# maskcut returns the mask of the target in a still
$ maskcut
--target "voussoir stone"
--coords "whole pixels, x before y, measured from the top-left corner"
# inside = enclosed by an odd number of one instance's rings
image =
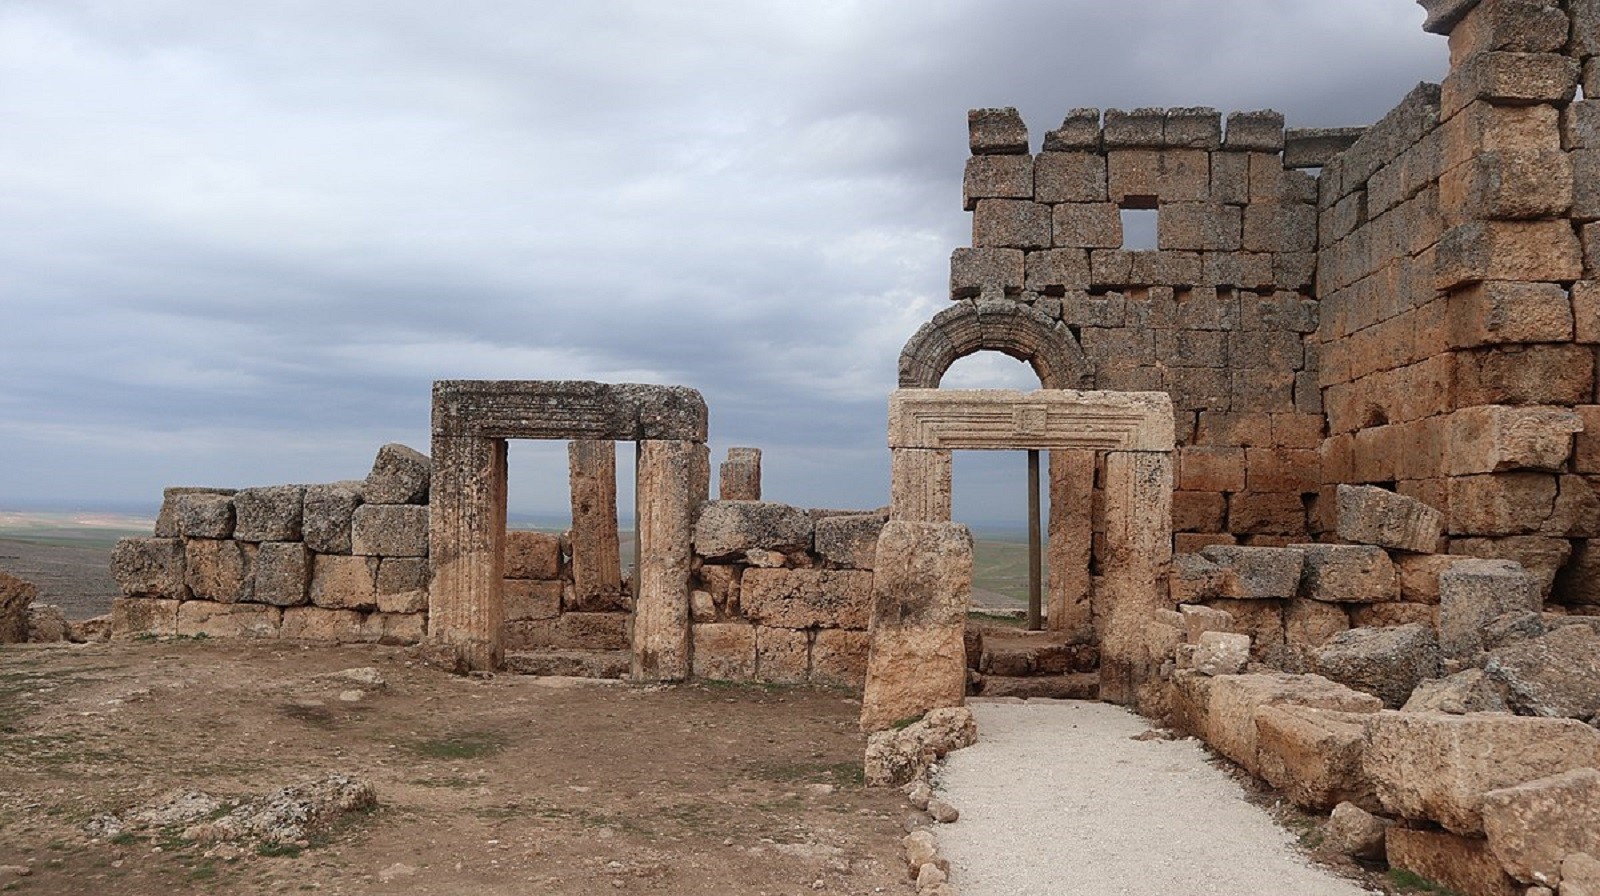
[[[1589,720],[1600,714],[1600,635],[1586,625],[1561,626],[1541,636],[1515,642],[1491,651],[1484,667],[1485,675],[1504,687],[1508,705],[1518,714]]]
[[[425,504],[428,500],[432,465],[429,457],[403,444],[389,443],[380,448],[365,482],[363,493],[365,500],[377,504]]]
[[[804,510],[783,503],[750,501],[711,501],[704,505],[692,532],[696,552],[711,561],[738,556],[752,549],[781,551],[809,549],[813,542],[814,524],[810,515]]]
[[[1440,664],[1438,643],[1432,629],[1413,623],[1391,627],[1350,629],[1334,636],[1314,653],[1314,667],[1319,674],[1361,691],[1378,696],[1386,706],[1397,709],[1404,705],[1419,682],[1438,675]]]

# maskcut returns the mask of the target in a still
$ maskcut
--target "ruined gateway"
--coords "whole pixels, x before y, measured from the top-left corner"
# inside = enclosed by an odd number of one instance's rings
[[[253,489],[169,488],[155,535],[118,545],[113,633],[414,643],[444,667],[672,680],[710,678],[864,687],[863,715],[884,781],[916,775],[918,762],[884,759],[899,745],[922,757],[939,749],[924,724],[895,727],[974,693],[1112,699],[1192,733],[1298,802],[1368,832],[1363,848],[1466,893],[1600,893],[1600,536],[1600,413],[1594,352],[1600,343],[1600,98],[1600,17],[1598,0],[1423,0],[1429,31],[1449,37],[1452,67],[1441,85],[1420,84],[1369,128],[1296,130],[1272,111],[1220,113],[1209,109],[1074,110],[1034,148],[1014,109],[973,110],[963,196],[974,238],[951,256],[949,306],[908,338],[888,416],[892,500],[888,510],[816,511],[761,501],[759,450],[733,449],[712,501],[707,406],[692,388],[588,383],[443,381],[435,384],[432,456],[386,445],[365,482]],[[970,624],[971,537],[949,519],[951,451],[1001,448],[1048,452],[1047,631],[1025,634]],[[505,440],[532,438],[570,442],[573,527],[567,536],[505,531]],[[982,350],[1026,360],[1040,378],[1039,392],[938,390],[952,362]],[[613,442],[636,442],[640,548],[630,581],[620,574]],[[1156,248],[1125,248],[1123,211],[1155,212]]]

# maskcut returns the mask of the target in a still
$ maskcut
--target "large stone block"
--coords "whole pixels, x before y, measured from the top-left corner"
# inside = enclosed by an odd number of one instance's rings
[[[1446,171],[1440,181],[1440,204],[1459,220],[1488,219],[1506,220],[1544,218],[1564,215],[1572,204],[1574,193],[1574,166],[1568,154],[1557,150],[1528,152],[1487,152],[1470,161]]]
[[[1006,155],[1027,153],[1029,148],[1027,128],[1016,108],[1012,107],[969,109],[968,116],[969,144],[972,155]]]
[[[1490,849],[1510,875],[1523,883],[1551,885],[1562,879],[1562,858],[1571,853],[1600,854],[1600,770],[1581,768],[1483,794],[1482,817]]]
[[[1484,839],[1434,831],[1411,829],[1392,824],[1385,833],[1385,850],[1389,867],[1406,870],[1465,896],[1523,896],[1524,892],[1503,870]]]
[[[815,551],[827,563],[846,569],[871,569],[879,535],[887,518],[885,514],[870,513],[822,517],[815,522]]]
[[[1483,52],[1506,51],[1525,53],[1541,53],[1560,52],[1568,41],[1569,19],[1561,8],[1544,0],[1485,0],[1469,5],[1456,25],[1448,33],[1452,61],[1458,63]],[[1430,0],[1430,7],[1439,1]]]
[[[1449,480],[1450,530],[1452,535],[1506,536],[1539,532],[1554,512],[1559,490],[1556,475],[1527,472],[1458,476]]]
[[[1284,629],[1286,645],[1297,655],[1302,656],[1307,650],[1322,646],[1335,636],[1351,627],[1349,616],[1341,605],[1299,598],[1286,601],[1284,607]]]
[[[562,577],[562,558],[561,539],[557,534],[523,530],[510,530],[506,533],[504,578],[516,579],[554,580]]]
[[[1416,553],[1431,553],[1437,549],[1443,529],[1443,517],[1437,510],[1412,498],[1382,488],[1339,484],[1336,491],[1337,513],[1337,536],[1344,541]]]
[[[1441,92],[1442,113],[1448,117],[1473,101],[1480,100],[1499,105],[1524,105],[1534,103],[1564,104],[1573,98],[1579,78],[1579,61],[1553,53],[1483,52],[1462,61],[1443,82]]]
[[[1033,199],[1035,194],[1034,177],[1034,159],[1026,154],[986,155],[972,156],[967,160],[963,181],[963,209],[971,211],[980,199],[1002,198],[1013,199]]]
[[[1600,733],[1576,720],[1532,718],[1492,713],[1453,714],[1387,711],[1370,716],[1367,725],[1368,744],[1364,762],[1382,806],[1390,813],[1414,820],[1433,820],[1454,833],[1469,835],[1482,834],[1482,802],[1486,793],[1573,769],[1600,765]]]
[[[1519,714],[1589,720],[1600,714],[1600,634],[1586,625],[1570,625],[1557,628],[1541,636],[1511,643],[1491,651],[1483,672],[1504,688],[1508,705]]]
[[[755,679],[756,653],[755,626],[743,623],[704,623],[693,625],[691,631],[693,648],[692,675],[698,679],[746,681]]]
[[[188,596],[185,580],[185,559],[182,539],[174,538],[120,538],[112,551],[110,563],[111,574],[124,595],[176,599],[182,599]]]
[[[234,495],[234,490],[223,488],[175,486],[163,488],[163,500],[156,519],[153,533],[154,537],[163,538],[179,537],[184,534],[177,507],[184,497],[190,495],[206,495],[228,497]],[[198,537],[229,537],[223,535]]]
[[[1446,678],[1420,682],[1402,709],[1411,712],[1441,712],[1460,715],[1475,712],[1509,712],[1503,690],[1480,669],[1469,668]]]
[[[811,682],[815,684],[859,690],[864,684],[871,638],[868,632],[837,629],[821,629],[814,633],[811,649]]]
[[[728,449],[727,459],[719,466],[718,495],[721,500],[745,500],[760,501],[762,496],[761,449],[750,447],[732,447]]]
[[[1519,564],[1538,581],[1542,595],[1548,598],[1552,592],[1554,582],[1559,572],[1567,563],[1573,552],[1572,542],[1568,538],[1530,535],[1487,538],[1456,538],[1451,540],[1450,547],[1452,555],[1513,561]],[[1577,489],[1568,489],[1565,494],[1572,495]]]
[[[1561,866],[1561,891],[1564,896],[1600,896],[1600,861],[1587,853],[1575,852],[1567,855],[1563,860]]]
[[[1484,648],[1484,630],[1494,618],[1512,612],[1537,611],[1542,603],[1537,580],[1514,562],[1498,560],[1460,559],[1439,575],[1440,595],[1438,630],[1441,653],[1445,658],[1469,658]]]
[[[175,518],[179,535],[189,538],[226,539],[232,537],[235,519],[232,495],[209,492],[190,492],[175,495],[172,500],[172,512]]]
[[[1531,470],[1555,472],[1564,470],[1573,449],[1574,435],[1584,430],[1580,415],[1564,408],[1533,407],[1481,406],[1457,410],[1450,417],[1449,442],[1449,471],[1455,475]]]
[[[1499,405],[1579,405],[1591,401],[1595,382],[1593,348],[1586,345],[1557,343],[1509,345],[1461,351],[1450,357],[1454,367],[1454,401],[1458,406]]]
[[[395,646],[408,646],[420,643],[426,635],[427,616],[420,613],[400,613],[378,612],[366,615],[362,621],[361,638],[363,642]]]
[[[383,613],[421,613],[427,610],[430,571],[426,560],[422,558],[382,558],[379,565],[377,580],[377,602],[379,611]]]
[[[562,610],[563,586],[562,582],[522,579],[505,579],[503,585],[504,617],[509,622],[531,619],[553,619],[560,615]]]
[[[304,487],[296,485],[275,486],[240,489],[233,497],[235,512],[234,537],[240,540],[256,542],[281,541],[299,541],[302,537]]]
[[[1556,282],[1580,279],[1583,272],[1582,248],[1570,224],[1564,220],[1544,221],[1488,221],[1463,224],[1446,232],[1438,244],[1434,285],[1438,290],[1450,290],[1468,283],[1487,280]]]
[[[879,731],[939,707],[959,706],[964,700],[966,680],[965,615],[970,598],[972,575],[972,538],[967,528],[958,524],[889,521],[882,532],[874,562],[871,630],[872,634],[860,727],[867,732]]]
[[[428,555],[429,513],[426,505],[372,504],[361,505],[354,511],[352,527],[352,553],[359,556],[420,557]]]
[[[1233,574],[1232,581],[1224,584],[1224,590],[1231,588],[1231,593],[1222,593],[1217,596],[1244,599],[1287,599],[1295,596],[1298,592],[1304,566],[1304,555],[1301,551],[1285,548],[1226,545],[1213,545],[1201,549],[1201,556]]]
[[[376,558],[364,556],[312,555],[312,572],[308,598],[313,605],[326,608],[370,611],[377,609],[376,579],[380,561]]]
[[[1382,548],[1369,545],[1304,544],[1293,546],[1306,555],[1300,595],[1307,598],[1329,602],[1349,602],[1370,603],[1392,601],[1399,598],[1399,580],[1392,561]]]
[[[976,202],[972,217],[972,243],[975,248],[1012,248],[1029,250],[1047,248],[1052,245],[1051,206],[1027,200],[997,199],[986,199]]]
[[[1024,286],[1025,254],[1022,250],[994,248],[958,248],[952,251],[950,262],[950,297],[955,300],[970,298],[988,297],[999,298],[1018,294]],[[1086,286],[1088,271],[1087,257],[1078,252],[1082,276],[1077,278]],[[1031,264],[1044,253],[1028,253],[1028,260]],[[733,495],[723,495],[719,493],[719,499],[737,499]],[[748,500],[759,500],[759,494],[753,498],[738,498]]]
[[[261,542],[256,555],[254,583],[247,601],[283,606],[292,606],[306,603],[308,599],[308,587],[311,576],[311,555],[300,542]]]
[[[239,601],[250,591],[252,584],[254,555],[257,549],[254,544],[227,539],[189,538],[184,541],[185,565],[185,582],[191,594],[198,599],[228,603]]]
[[[800,629],[816,627],[867,629],[872,598],[873,576],[870,571],[766,568],[750,568],[743,574],[740,589],[740,607],[746,617],[767,626]]]
[[[363,614],[354,610],[325,608],[310,606],[291,606],[283,610],[283,617],[279,632],[282,639],[332,643],[362,643],[369,640],[365,630]]]
[[[1431,628],[1418,624],[1380,628],[1354,628],[1336,635],[1314,654],[1314,669],[1325,677],[1381,698],[1386,706],[1397,709],[1404,705],[1421,680],[1437,677],[1440,667],[1440,656],[1437,640]]]
[[[322,554],[351,554],[351,538],[353,515],[362,502],[361,484],[354,482],[308,485],[304,493],[302,539],[309,549]]]
[[[111,637],[118,640],[143,636],[152,637],[171,637],[177,635],[177,617],[181,601],[174,599],[148,598],[114,598],[112,602],[111,623]]]
[[[1342,802],[1349,802],[1367,808],[1377,808],[1371,785],[1362,769],[1361,760],[1365,748],[1364,723],[1367,714],[1336,711],[1288,704],[1257,707],[1254,718],[1257,731],[1257,772],[1267,781],[1286,794],[1296,805],[1313,810],[1327,810]]]
[[[184,637],[204,637],[239,639],[272,639],[278,637],[283,611],[278,607],[255,604],[222,604],[203,601],[185,601],[179,605],[176,616],[176,635]]]
[[[1258,770],[1256,712],[1262,706],[1293,705],[1357,713],[1372,713],[1381,709],[1382,703],[1376,697],[1358,692],[1320,676],[1279,673],[1232,675],[1209,677],[1181,671],[1174,676],[1173,709],[1175,725],[1202,738],[1221,754],[1253,771]]]
[[[756,662],[756,679],[763,682],[785,684],[803,683],[808,678],[810,642],[807,632],[784,628],[765,626],[755,626]]]
[[[1108,200],[1106,159],[1102,154],[1095,152],[1043,152],[1035,157],[1033,173],[1033,198],[1046,203],[1072,202],[1103,202]]]
[[[402,444],[390,443],[380,448],[365,482],[363,494],[366,501],[376,504],[426,504],[428,500],[432,468],[431,460],[425,455]]]
[[[740,557],[748,550],[759,549],[781,552],[810,549],[815,525],[806,510],[775,502],[713,501],[704,506],[694,527],[693,539],[695,551],[708,560],[718,560]]]

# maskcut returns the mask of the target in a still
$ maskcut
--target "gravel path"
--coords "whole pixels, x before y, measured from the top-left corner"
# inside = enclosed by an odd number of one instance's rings
[[[974,703],[980,738],[976,744],[948,756],[938,789],[961,813],[960,821],[937,829],[941,854],[952,863],[951,882],[962,896],[1072,896],[1076,894],[1172,894],[1230,896],[1289,893],[1299,896],[1359,896],[1372,892],[1309,864],[1295,852],[1292,836],[1246,800],[1238,784],[1209,763],[1198,741],[1131,740],[1149,727],[1147,721],[1114,705],[1082,702],[1034,701],[1018,704]]]

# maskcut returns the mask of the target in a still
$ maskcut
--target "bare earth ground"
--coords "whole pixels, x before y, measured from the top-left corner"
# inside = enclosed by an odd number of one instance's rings
[[[589,894],[609,891],[684,894],[910,893],[898,844],[905,801],[899,792],[861,787],[857,698],[830,691],[724,686],[639,687],[514,676],[455,678],[413,663],[400,649],[190,641],[0,648],[0,865],[25,865],[33,872],[12,882],[8,892],[129,894],[310,892],[367,893]],[[263,793],[330,772],[346,772],[373,782],[380,805],[300,849],[258,851],[183,842],[171,831],[94,840],[82,830],[90,817],[149,804],[176,787],[195,787],[224,798]],[[377,668],[386,685],[366,688],[326,674],[364,665]]]

